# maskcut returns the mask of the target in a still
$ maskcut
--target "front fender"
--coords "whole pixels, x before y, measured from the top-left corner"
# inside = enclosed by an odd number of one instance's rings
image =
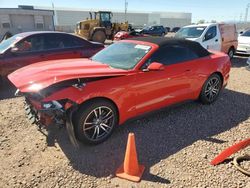
[[[96,98],[105,98],[111,100],[116,106],[118,110],[119,114],[119,123],[121,124],[128,119],[136,115],[135,105],[136,101],[136,92],[130,86],[132,82],[133,76],[131,78],[125,79],[122,77],[113,78],[112,81],[108,79],[106,80],[98,81],[90,83],[87,83],[85,87],[81,88],[76,88],[72,86],[66,88],[55,92],[51,95],[43,99],[43,102],[46,102],[56,100],[61,100],[65,99],[69,100],[64,107],[65,110],[72,108],[72,102],[80,105],[89,100]]]

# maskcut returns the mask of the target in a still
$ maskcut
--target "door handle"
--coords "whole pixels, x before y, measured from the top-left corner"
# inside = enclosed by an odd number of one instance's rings
[[[190,69],[186,69],[185,72],[190,72],[191,70]]]

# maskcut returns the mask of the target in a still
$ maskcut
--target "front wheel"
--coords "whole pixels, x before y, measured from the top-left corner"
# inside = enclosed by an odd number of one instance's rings
[[[204,85],[203,84],[202,90],[200,94],[200,101],[204,104],[210,104],[214,102],[218,97],[220,93],[222,86],[222,81],[219,75],[217,74],[212,74],[207,80]]]
[[[233,47],[231,47],[228,52],[228,55],[230,59],[232,59],[235,53],[235,51]]]
[[[4,76],[0,76],[0,88],[3,88],[4,87],[4,83],[5,81],[3,77]]]
[[[104,43],[106,39],[106,33],[105,35],[104,31],[100,30],[99,31],[95,31],[92,38],[93,41],[96,42]]]
[[[82,106],[79,110],[74,118],[75,120],[75,124],[74,122],[75,127],[76,137],[81,141],[84,143],[91,144],[98,144],[106,140],[112,133],[115,127],[118,123],[118,115],[117,111],[115,107],[111,102],[104,100],[94,100]]]

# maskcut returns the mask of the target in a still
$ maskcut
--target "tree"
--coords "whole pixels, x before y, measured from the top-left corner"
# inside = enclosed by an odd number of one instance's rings
[[[205,22],[205,20],[203,19],[201,20],[200,20],[196,23],[200,24],[204,24]]]

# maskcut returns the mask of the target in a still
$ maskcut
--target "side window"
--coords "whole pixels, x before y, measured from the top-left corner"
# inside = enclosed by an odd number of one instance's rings
[[[18,52],[32,52],[43,51],[44,49],[44,37],[41,35],[36,35],[28,37],[16,44],[17,49],[18,47]]]
[[[109,13],[101,13],[100,17],[101,15],[101,21],[105,22],[110,21],[110,17]]]
[[[65,34],[61,34],[61,41],[63,42],[64,46],[64,48],[69,48],[80,47],[87,46],[87,42],[85,42],[79,38],[72,35],[73,36]]]
[[[216,26],[213,26],[209,28],[205,35],[204,41],[206,41],[214,38],[214,36],[215,38],[217,34],[217,30]]]
[[[80,47],[87,46],[87,41],[86,44],[82,40],[77,38],[77,37],[65,34],[46,34],[45,41],[45,48],[46,50],[61,49],[69,48]]]
[[[60,35],[56,34],[47,34],[43,35],[45,36],[45,50],[49,50],[58,49],[64,48],[64,44],[60,37]]]
[[[192,60],[198,58],[198,55],[189,49],[185,47],[179,46],[175,45],[177,46],[168,46],[164,47],[153,54],[148,63],[149,64],[153,62],[157,62],[161,63],[165,65],[170,65],[186,61]]]

